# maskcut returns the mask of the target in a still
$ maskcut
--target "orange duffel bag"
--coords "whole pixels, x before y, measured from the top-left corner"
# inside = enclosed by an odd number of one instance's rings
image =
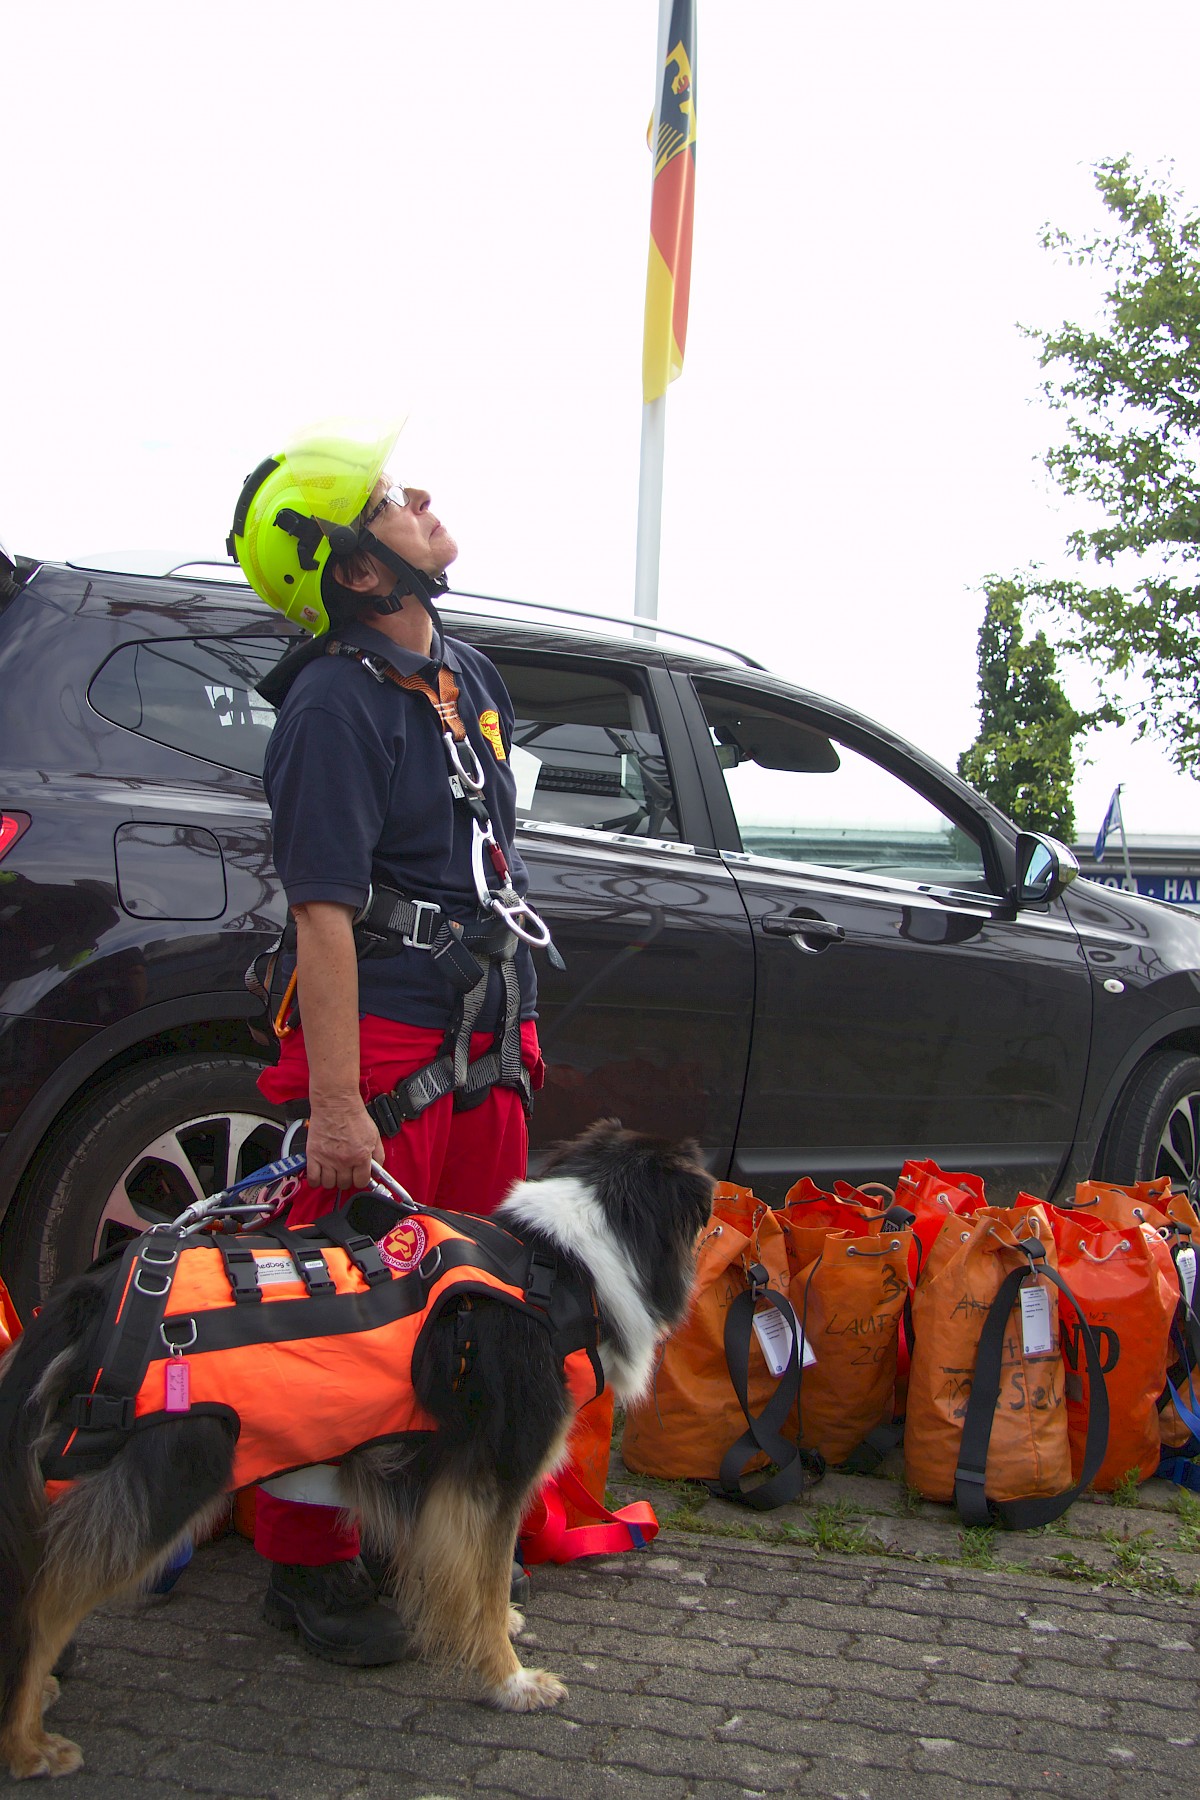
[[[1047,1207],[1057,1247],[1060,1271],[1069,1284],[1071,1299],[1061,1298],[1060,1322],[1066,1367],[1066,1401],[1073,1474],[1077,1480],[1083,1467],[1090,1384],[1082,1343],[1080,1317],[1096,1332],[1109,1403],[1110,1427],[1106,1454],[1092,1481],[1097,1491],[1110,1492],[1132,1473],[1142,1482],[1156,1475],[1161,1454],[1158,1403],[1165,1386],[1178,1291],[1173,1270],[1169,1276],[1163,1272],[1157,1247],[1164,1242],[1150,1226],[1122,1228],[1084,1212]]]
[[[736,1301],[752,1293],[751,1268],[763,1270],[767,1290],[786,1301],[789,1271],[783,1235],[776,1213],[747,1188],[720,1182],[715,1189],[712,1224],[701,1243],[690,1314],[663,1347],[650,1395],[627,1413],[622,1448],[623,1461],[631,1471],[663,1477],[716,1480],[728,1451],[741,1437],[747,1424],[726,1355],[726,1325]],[[769,1370],[761,1344],[747,1334],[747,1401],[752,1412],[761,1416],[777,1397],[780,1380]],[[769,1458],[759,1451],[746,1466],[762,1468]],[[754,1311],[753,1299],[742,1306]]]
[[[1104,1458],[1108,1429],[1107,1397],[1095,1333],[1085,1323],[1080,1334],[1090,1380],[1091,1409],[1081,1478],[1073,1484],[1057,1297],[1067,1291],[1058,1271],[1054,1236],[1044,1207],[1034,1204],[1025,1209],[983,1208],[938,1235],[913,1297],[914,1342],[905,1433],[905,1465],[908,1482],[929,1499],[955,1502],[966,1525],[986,1525],[996,1518],[1014,1528],[1031,1528],[1059,1517],[1094,1477]]]
[[[843,1463],[861,1451],[875,1452],[867,1460],[877,1462],[887,1446],[871,1440],[893,1420],[900,1321],[909,1290],[912,1213],[896,1204],[891,1189],[876,1186],[854,1187],[840,1181],[829,1194],[805,1177],[790,1189],[779,1217],[787,1247],[791,1273],[788,1293],[807,1349],[800,1375],[798,1414],[789,1423],[801,1444],[831,1462]]]
[[[1154,1231],[1158,1241],[1152,1246],[1161,1270],[1173,1280],[1177,1304],[1172,1330],[1173,1354],[1158,1404],[1159,1439],[1163,1449],[1191,1453],[1200,1431],[1200,1325],[1191,1309],[1196,1289],[1197,1256],[1200,1252],[1200,1221],[1185,1194],[1173,1192],[1170,1177],[1128,1184],[1089,1182],[1077,1185],[1072,1210],[1091,1214],[1121,1228],[1143,1225]]]
[[[913,1213],[914,1260],[912,1271],[914,1283],[940,1232],[951,1218],[972,1215],[987,1204],[983,1179],[975,1174],[945,1172],[932,1160],[908,1159],[903,1165],[895,1187],[896,1202]]]
[[[847,1461],[880,1428],[893,1420],[900,1319],[909,1291],[910,1228],[882,1229],[853,1236],[842,1230],[827,1231],[820,1254],[792,1276],[789,1294],[805,1344],[815,1360],[801,1368],[799,1395],[800,1443],[835,1464]]]

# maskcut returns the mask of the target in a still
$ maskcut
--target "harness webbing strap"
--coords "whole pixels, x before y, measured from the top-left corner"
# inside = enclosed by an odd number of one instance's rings
[[[390,664],[352,645],[333,639],[326,646],[326,654],[345,656],[364,663],[372,674],[406,690],[420,692],[428,699],[444,728],[450,731],[456,743],[465,741],[466,730],[458,710],[459,690],[451,671],[444,663],[437,665],[438,684],[436,689],[419,674],[403,675]]]
[[[96,1341],[100,1346],[96,1373],[89,1391],[67,1398],[59,1414],[65,1428],[55,1448],[67,1451],[80,1431],[86,1433],[88,1446],[115,1450],[133,1425],[135,1397],[145,1377],[165,1311],[178,1258],[180,1237],[166,1231],[150,1233],[133,1241],[125,1252]]]

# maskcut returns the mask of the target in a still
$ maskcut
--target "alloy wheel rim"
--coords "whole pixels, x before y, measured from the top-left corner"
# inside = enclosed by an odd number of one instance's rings
[[[185,1121],[152,1139],[128,1164],[110,1190],[97,1223],[92,1252],[95,1257],[154,1226],[172,1221],[191,1203],[219,1191],[278,1157],[285,1127],[279,1120],[250,1112],[224,1111],[206,1113]]]
[[[1191,1092],[1180,1097],[1169,1114],[1159,1141],[1155,1165],[1155,1176],[1169,1175],[1174,1185],[1185,1187],[1192,1204],[1200,1203],[1200,1092]]]

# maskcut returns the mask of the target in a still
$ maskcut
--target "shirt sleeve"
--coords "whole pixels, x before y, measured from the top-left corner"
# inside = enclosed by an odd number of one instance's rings
[[[395,757],[380,740],[366,738],[343,716],[318,706],[305,706],[289,714],[286,708],[271,737],[263,779],[271,809],[274,862],[290,906],[319,900],[360,908],[368,898],[375,849],[383,830]]]

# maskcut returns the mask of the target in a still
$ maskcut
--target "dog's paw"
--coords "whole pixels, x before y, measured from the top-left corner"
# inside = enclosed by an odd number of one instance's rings
[[[57,1678],[52,1674],[45,1678],[43,1686],[42,1709],[43,1713],[60,1698],[60,1685]]]
[[[16,1780],[44,1776],[55,1777],[72,1773],[82,1766],[84,1760],[79,1745],[58,1734],[48,1733],[30,1745],[27,1750],[12,1755],[10,1761],[11,1773]]]
[[[496,1704],[502,1709],[517,1712],[533,1711],[555,1706],[567,1696],[566,1685],[558,1678],[545,1670],[522,1668],[508,1678],[494,1696]]]
[[[507,1629],[507,1634],[510,1640],[515,1640],[525,1628],[525,1617],[518,1607],[510,1604],[508,1608]]]

